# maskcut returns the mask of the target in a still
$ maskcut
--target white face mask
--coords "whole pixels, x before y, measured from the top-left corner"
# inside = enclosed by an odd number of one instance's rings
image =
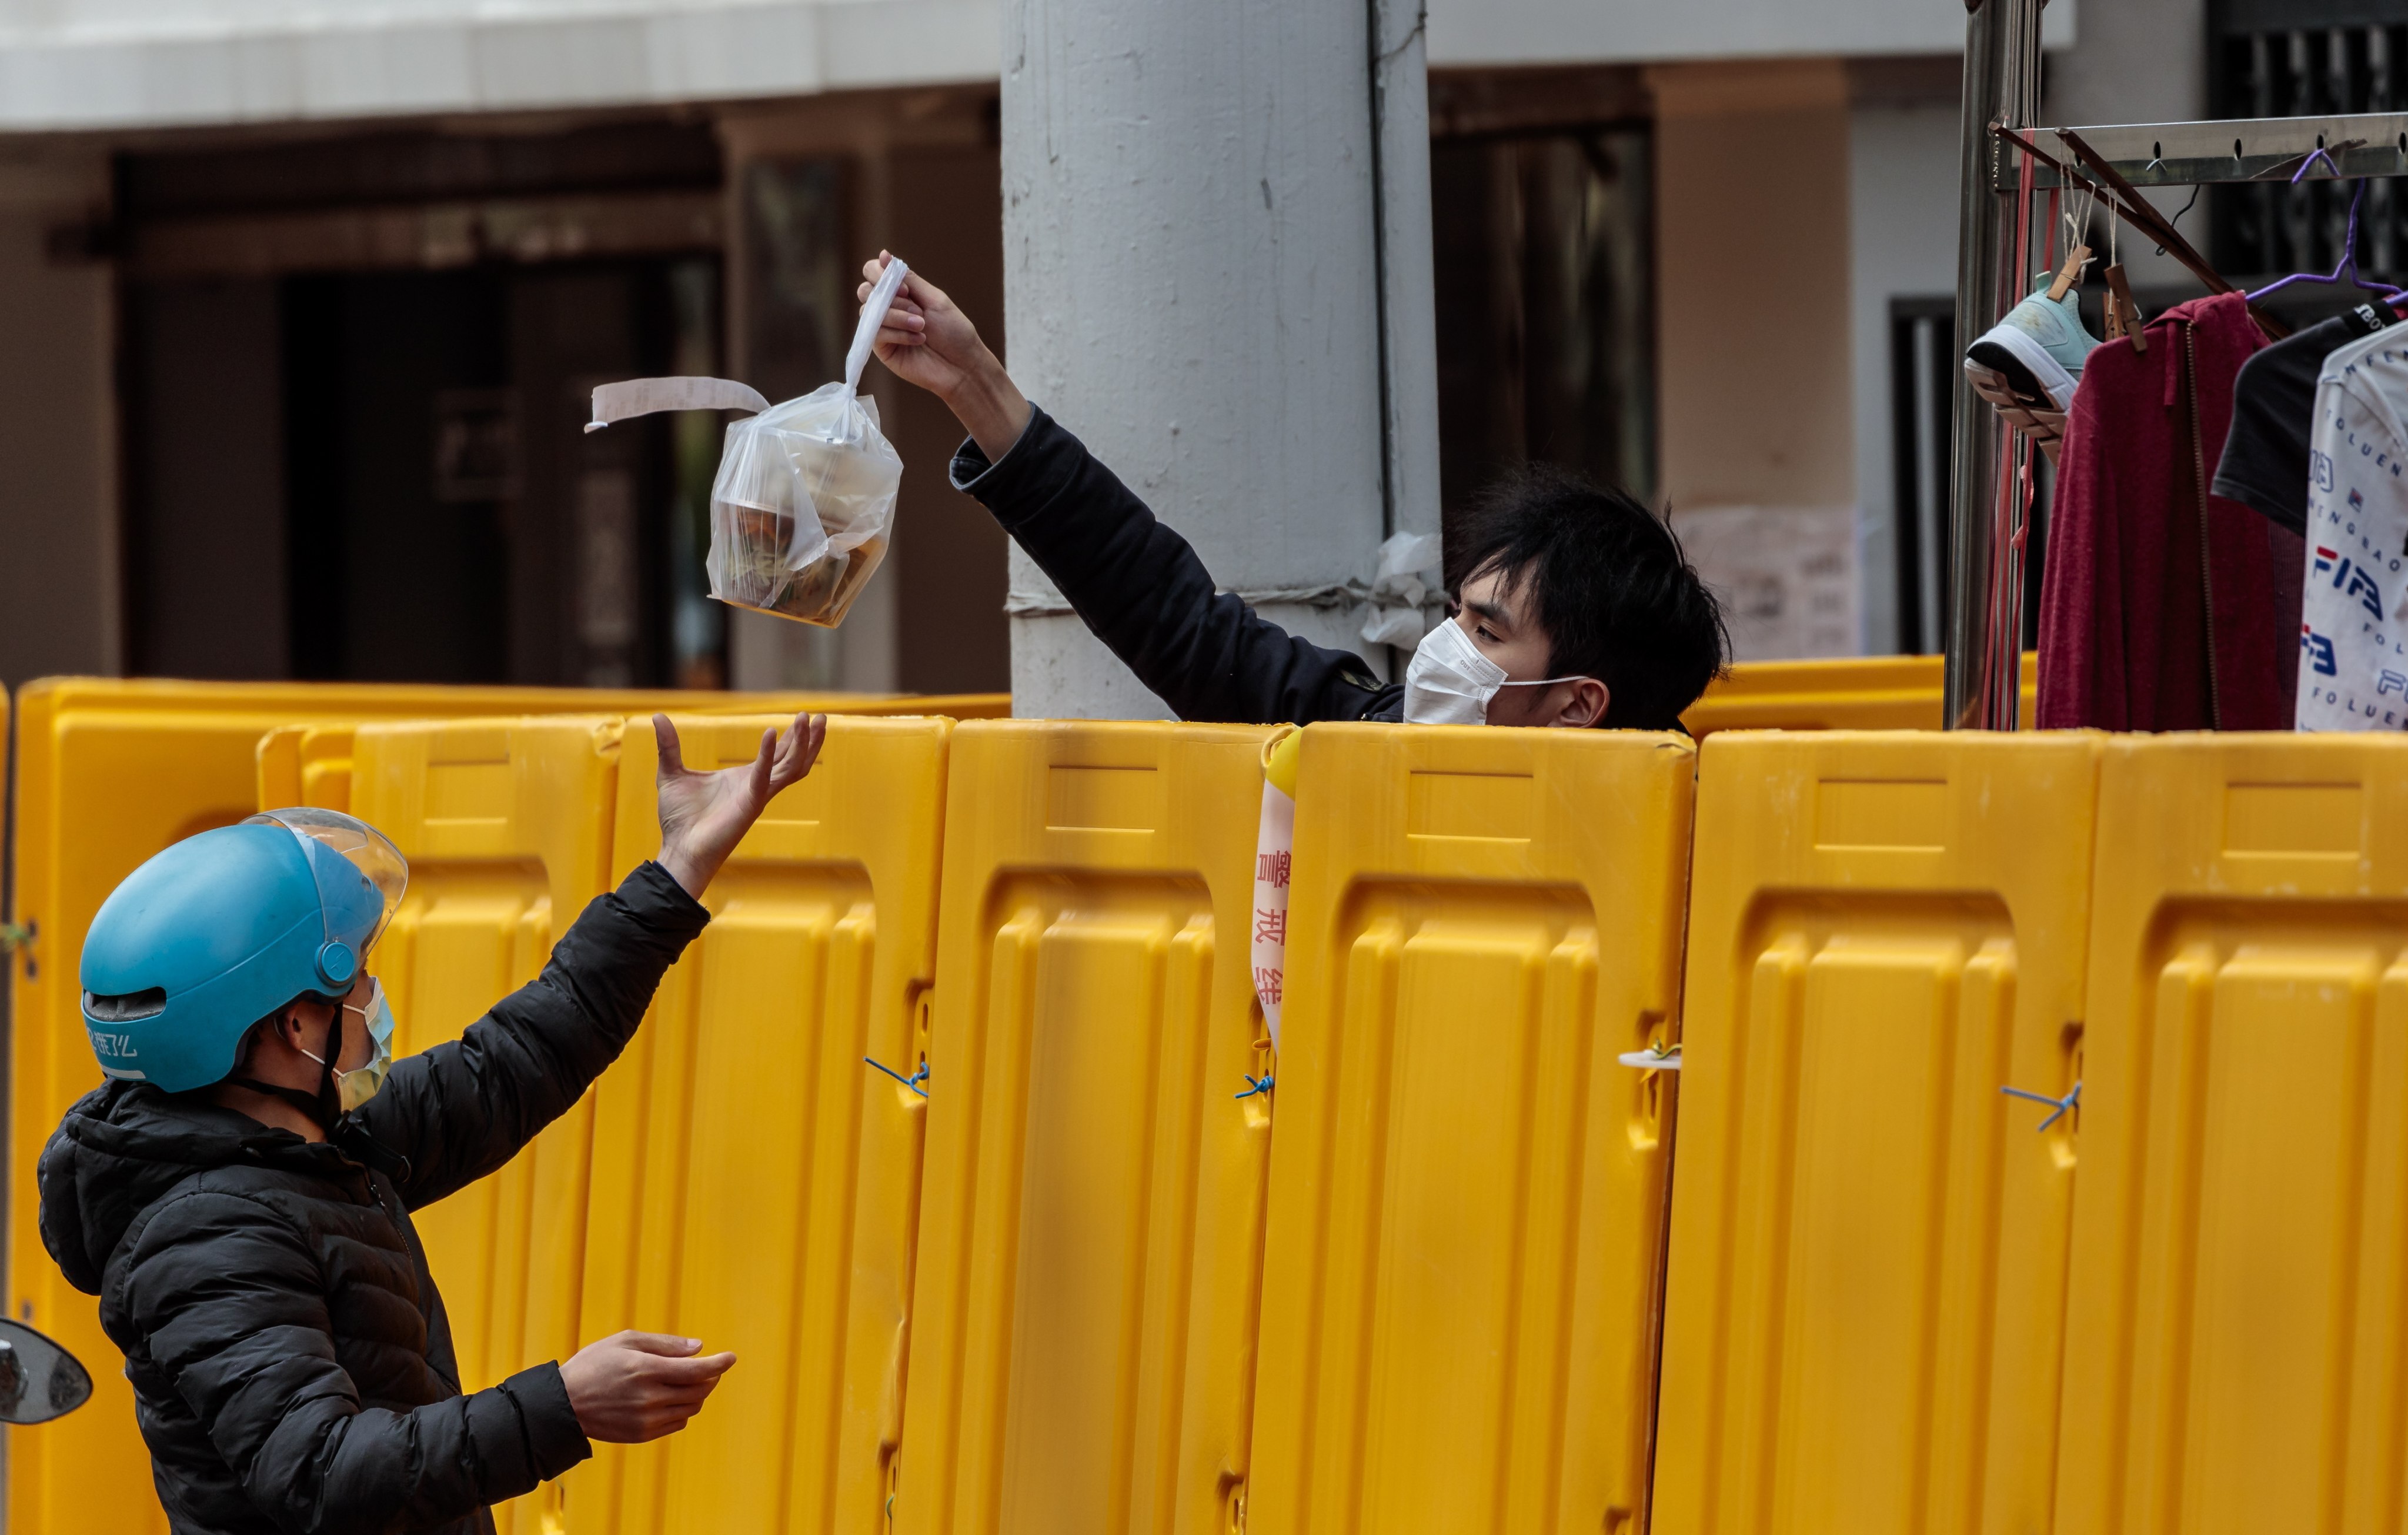
[[[1501,688],[1509,686],[1545,686],[1580,679],[1568,677],[1518,681],[1509,681],[1505,670],[1482,653],[1462,624],[1449,617],[1431,629],[1421,640],[1407,667],[1404,720],[1416,724],[1486,724],[1488,703]]]
[[[394,1031],[394,1020],[379,981],[372,980],[370,996],[366,1007],[342,1003],[341,1011],[361,1013],[373,1046],[370,1061],[348,1071],[337,1067],[330,1069],[337,1085],[339,1107],[346,1114],[362,1107],[381,1089],[394,1061],[391,1046]],[[343,1035],[338,1031],[330,1036],[338,1053]],[[300,1053],[323,1065],[323,1058],[305,1049]]]

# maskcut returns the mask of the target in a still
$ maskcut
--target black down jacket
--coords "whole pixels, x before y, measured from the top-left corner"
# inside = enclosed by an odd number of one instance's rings
[[[447,1318],[408,1214],[494,1171],[575,1101],[632,1036],[663,974],[709,918],[660,866],[647,863],[580,915],[538,979],[503,1000],[456,1041],[396,1061],[381,1092],[352,1118],[409,1165],[388,1177],[347,1155],[351,1130],[322,1145],[198,1098],[116,1081],[73,1107],[39,1158],[40,1231],[68,1280],[101,1298],[101,1322],[125,1357],[159,1495],[178,1535],[266,1532],[491,1531],[488,1504],[526,1493],[590,1455],[554,1362],[464,1397]]]

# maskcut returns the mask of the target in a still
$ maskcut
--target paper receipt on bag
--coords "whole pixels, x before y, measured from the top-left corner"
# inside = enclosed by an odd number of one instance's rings
[[[593,417],[583,429],[589,434],[625,419],[655,412],[695,409],[766,411],[770,404],[759,392],[739,381],[711,377],[681,376],[639,379],[598,385],[592,394]]]

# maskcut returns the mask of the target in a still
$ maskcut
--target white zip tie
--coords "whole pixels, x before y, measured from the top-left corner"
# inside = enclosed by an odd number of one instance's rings
[[[1620,1065],[1633,1069],[1651,1071],[1679,1071],[1682,1068],[1682,1045],[1676,1042],[1667,1047],[1656,1043],[1643,1050],[1620,1054],[1617,1058]]]

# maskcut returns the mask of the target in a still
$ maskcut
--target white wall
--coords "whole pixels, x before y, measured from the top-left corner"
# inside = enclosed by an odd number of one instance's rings
[[[997,11],[991,0],[522,0],[506,6],[451,0],[0,0],[0,130],[221,123],[797,95],[836,89],[994,78],[997,70]]]
[[[1849,129],[1851,393],[1855,402],[1856,491],[1860,513],[1866,649],[1885,653],[1895,643],[1897,615],[1896,549],[1889,309],[1892,297],[1949,296],[1955,289],[1958,206],[1958,111],[1955,104],[1890,105],[1859,103],[1852,108]]]
[[[1675,512],[1718,506],[1800,508],[1850,505],[1854,498],[1850,399],[1841,384],[1849,337],[1842,301],[1849,262],[1847,72],[1837,59],[1683,65],[1649,72],[1656,105],[1656,273],[1660,493]]]
[[[2042,121],[2057,125],[2192,121],[2209,116],[2205,0],[2084,0],[2082,46],[2050,55]],[[2124,237],[2117,251],[2136,290],[2175,288],[2193,294],[2204,292],[2172,256],[2156,256],[2149,241]],[[2203,251],[2214,190],[2208,190],[2179,222],[2181,232]],[[2181,210],[2190,193],[2169,189],[2143,194],[2170,217]],[[2098,250],[2102,265],[2108,252],[2102,243]]]
[[[834,89],[994,79],[1000,74],[1001,7],[990,0],[0,0],[0,131],[219,123],[796,95]],[[1956,51],[1964,37],[1961,7],[1940,0],[1431,0],[1427,36],[1431,66]],[[2076,0],[2052,0],[2045,20],[2053,45],[2071,40]],[[2136,0],[2080,0],[2086,7]]]
[[[1848,390],[1849,166],[1847,71],[1836,58],[1681,64],[1648,71],[1656,109],[1656,207],[1660,493],[1701,574],[1729,606],[1735,654],[1743,661],[1851,653],[1858,648],[1854,618],[1828,610],[1853,594],[1845,536],[1855,497],[1851,394]],[[1807,610],[1824,610],[1824,623],[1799,623]]]
[[[1896,523],[1888,316],[1892,297],[1947,297],[1955,290],[1959,118],[1955,100],[1860,100],[1852,108],[1850,131],[1851,318],[1856,496],[1862,510],[1868,648],[1886,650],[1896,637]],[[2042,122],[2064,124],[2193,120],[2207,114],[2204,0],[2083,0],[2080,47],[2056,49],[2049,56]],[[2140,289],[2167,285],[2197,291],[2179,265],[2128,232],[2117,251]],[[2195,241],[2205,241],[2205,197],[2181,223]],[[2180,208],[2188,194],[2151,194],[2168,214]],[[2106,255],[2104,224],[2094,231],[2102,263]]]
[[[1659,61],[1790,55],[1862,56],[1961,51],[1966,27],[1963,6],[1943,0],[1430,0],[1429,51],[1432,66],[1586,62]],[[2077,0],[2050,0],[2043,17],[2045,43],[2054,48],[2073,40]],[[2098,0],[2080,0],[2084,16]]]

